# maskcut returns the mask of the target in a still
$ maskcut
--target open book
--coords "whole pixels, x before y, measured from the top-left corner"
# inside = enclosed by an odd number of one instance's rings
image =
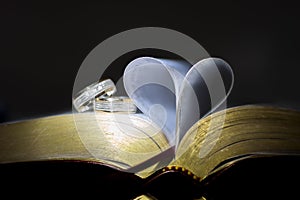
[[[87,184],[91,181],[76,182],[73,176],[78,177],[81,172],[91,170],[93,175],[88,177],[98,177],[96,186],[98,192],[104,192],[112,188],[123,192],[111,193],[112,198],[119,195],[124,199],[133,199],[139,195],[146,194],[159,199],[183,192],[185,199],[214,196],[210,187],[218,179],[222,180],[222,173],[249,160],[258,161],[262,158],[298,158],[300,151],[300,112],[268,106],[247,105],[220,110],[232,86],[233,81],[232,72],[228,64],[220,59],[208,59],[191,66],[185,63],[147,58],[140,58],[133,61],[127,66],[124,76],[124,86],[129,96],[133,100],[142,113],[112,113],[99,111],[57,115],[13,123],[1,124],[0,129],[0,153],[1,171],[3,176],[9,174],[8,180],[15,176],[30,174],[30,178],[36,178],[35,173],[44,178],[58,177],[74,171],[74,166],[81,165],[68,179],[73,180],[67,183],[73,185]],[[98,166],[97,170],[91,167],[82,167],[82,163],[91,166]],[[175,186],[170,190],[165,190],[169,185]],[[283,161],[276,160],[276,167]]]

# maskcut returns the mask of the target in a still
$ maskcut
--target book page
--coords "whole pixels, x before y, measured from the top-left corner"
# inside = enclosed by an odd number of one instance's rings
[[[268,106],[248,105],[231,108],[218,112],[212,114],[196,123],[183,138],[177,152],[177,159],[171,164],[185,167],[202,179],[241,160],[249,158],[289,155],[300,156],[300,131],[300,112],[286,109]],[[218,121],[225,116],[225,123],[213,123],[213,121]]]
[[[129,63],[125,70],[123,80],[125,89],[129,97],[133,99],[137,107],[154,122],[160,127],[165,134],[172,147],[175,143],[176,117],[176,99],[179,94],[181,84],[184,79],[185,75],[191,67],[189,63],[182,61],[177,61],[147,57],[142,57],[137,59],[136,59]]]
[[[149,57],[142,57],[136,59],[129,63],[125,70],[123,79],[125,89],[129,97],[132,98],[139,109],[159,126],[165,134],[171,146],[177,146],[188,129],[202,117],[208,114],[215,109],[225,100],[231,89],[233,84],[233,73],[229,65],[221,59],[215,58],[204,59],[193,65],[184,61],[174,60],[160,59]]]
[[[99,163],[105,165],[121,170],[126,170],[136,166],[142,162],[154,157],[156,155],[169,148],[167,140],[163,134],[159,131],[158,127],[143,115],[139,114],[133,114],[129,115],[103,112],[92,113],[88,113],[66,114],[56,115],[18,122],[0,125],[0,164],[11,163],[41,161],[74,161]],[[139,176],[146,176],[154,170],[150,168],[139,172]],[[83,134],[78,134],[78,130],[85,133]],[[76,117],[76,123],[73,122]]]

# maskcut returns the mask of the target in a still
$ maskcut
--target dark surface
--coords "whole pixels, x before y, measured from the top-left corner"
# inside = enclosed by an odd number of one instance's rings
[[[299,183],[298,183],[300,176],[300,156],[279,156],[276,157],[249,159],[241,161],[238,164],[234,165],[209,181],[204,190],[204,196],[206,196],[208,200],[227,199],[262,199],[295,199],[299,198]]]
[[[142,194],[150,195],[160,200],[169,199],[192,199],[204,195],[208,200],[231,199],[298,199],[299,195],[299,186],[298,182],[300,177],[300,158],[293,156],[251,159],[241,161],[216,176],[210,177],[204,182],[195,181],[192,177],[187,175],[187,171],[183,172],[175,169],[164,172],[160,171],[143,180],[133,174],[118,171],[103,165],[95,163],[62,161],[17,163],[0,165],[1,184],[1,195],[8,195],[13,198],[16,195],[22,194],[22,198],[35,198],[39,199],[44,197],[61,198],[74,198],[81,197],[85,198],[112,199],[131,199]]]
[[[47,198],[67,198],[67,199],[80,197],[85,199],[97,197],[99,199],[130,199],[135,197],[140,193],[141,183],[141,179],[132,174],[126,174],[103,165],[93,163],[81,162],[55,161],[48,161],[46,162],[36,162],[20,163],[4,164],[0,165],[0,172],[2,184],[1,189],[1,195],[9,196],[10,198],[17,197],[21,194],[22,198],[36,199]]]
[[[71,107],[72,89],[76,73],[87,54],[102,41],[120,32],[133,28],[148,26],[155,26],[169,28],[179,31],[191,37],[197,41],[213,56],[221,57],[232,65],[235,75],[235,83],[232,93],[229,98],[229,106],[239,105],[251,103],[271,103],[295,108],[299,108],[300,96],[298,88],[300,81],[298,77],[300,70],[298,62],[299,42],[299,17],[298,6],[292,1],[260,1],[254,2],[218,1],[201,1],[196,4],[186,1],[159,2],[153,1],[108,1],[82,2],[66,1],[57,3],[44,1],[30,1],[12,0],[1,2],[0,11],[1,32],[0,37],[0,83],[1,87],[0,102],[0,121],[10,121],[24,119],[70,111]],[[114,76],[120,72],[128,61],[124,60],[113,67],[110,75]]]

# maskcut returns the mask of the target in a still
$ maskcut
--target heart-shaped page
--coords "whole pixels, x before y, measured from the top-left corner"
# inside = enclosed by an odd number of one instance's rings
[[[142,57],[134,60],[128,64],[125,70],[123,79],[125,89],[129,97],[132,98],[138,108],[162,129],[166,136],[171,146],[177,147],[180,141],[191,126],[201,118],[216,110],[226,99],[232,88],[233,84],[233,73],[230,65],[220,58],[210,58],[204,59],[192,65],[184,61],[160,59],[149,57]]]

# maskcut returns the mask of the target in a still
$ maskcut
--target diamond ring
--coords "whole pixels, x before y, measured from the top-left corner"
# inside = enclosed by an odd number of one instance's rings
[[[105,98],[107,98],[114,94],[117,90],[115,85],[111,79],[106,79],[102,81],[94,83],[88,86],[79,92],[78,93],[73,100],[73,104],[75,108],[78,112],[84,112],[89,110],[94,107],[92,106],[94,101],[96,97]]]

